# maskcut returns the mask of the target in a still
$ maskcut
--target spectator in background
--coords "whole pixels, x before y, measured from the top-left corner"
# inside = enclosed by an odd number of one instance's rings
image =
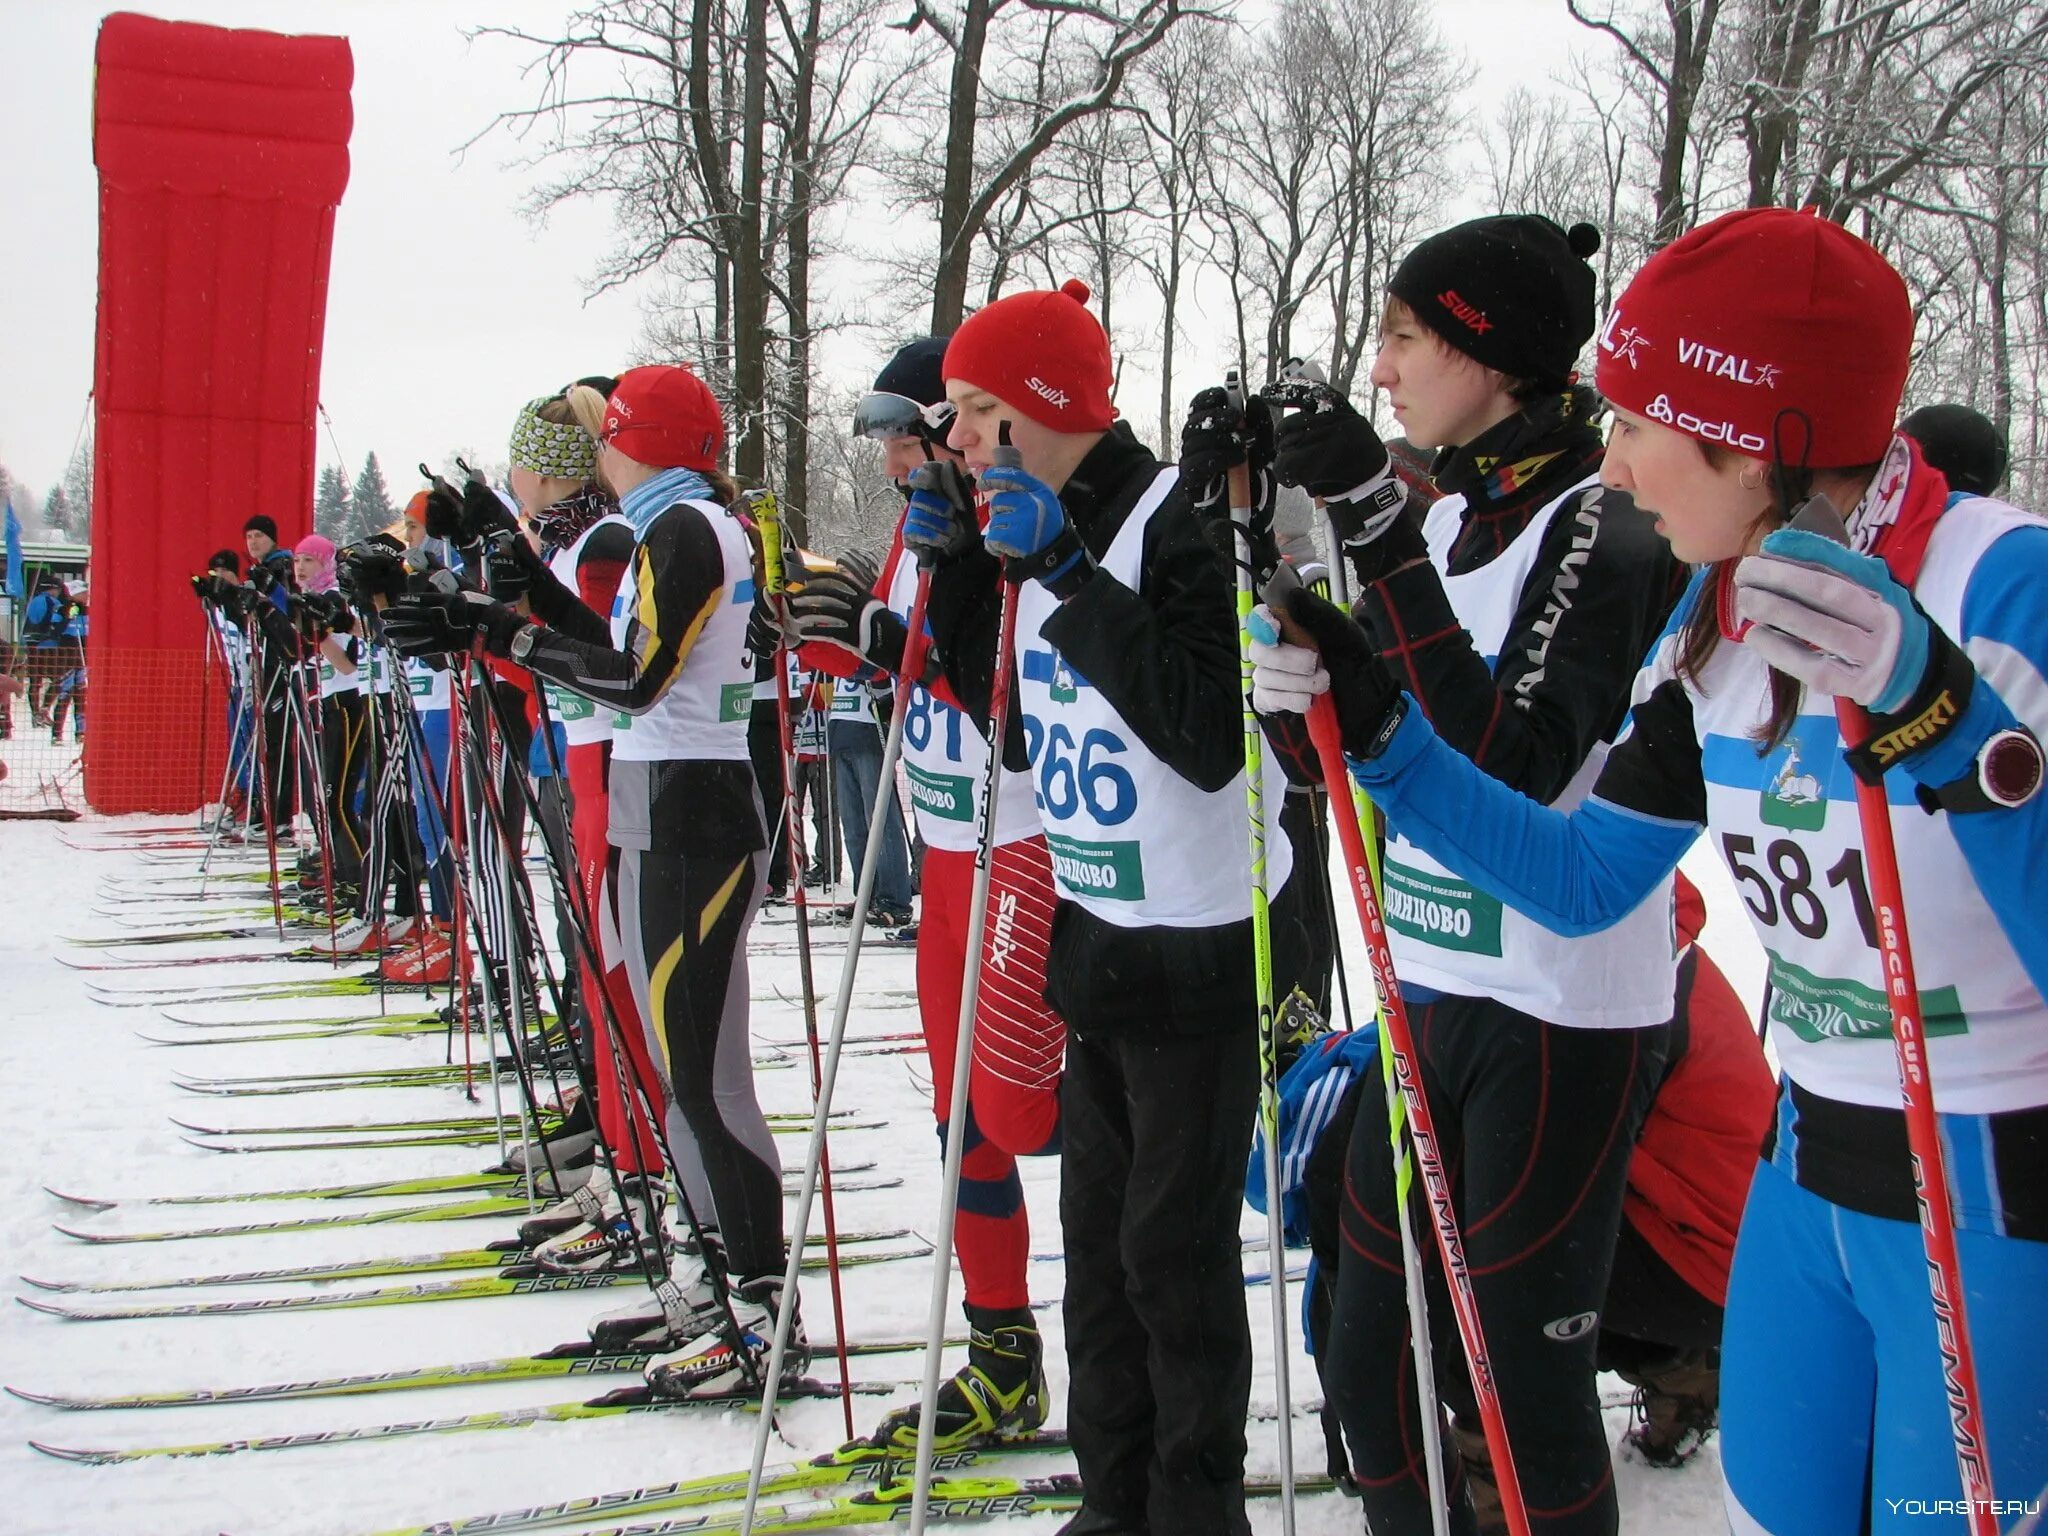
[[[883,839],[870,906],[871,921],[883,929],[902,930],[913,921],[909,855],[900,806],[892,784],[883,804],[880,826],[870,826],[882,772],[882,740],[877,708],[886,710],[893,685],[887,674],[874,674],[873,686],[859,678],[835,682],[827,729],[834,801],[850,872],[857,881],[871,832]]]
[[[74,740],[82,742],[85,725],[85,700],[86,686],[85,641],[89,621],[82,587],[76,594],[66,593],[61,630],[55,652],[55,684],[51,713],[52,743],[61,745],[67,709],[74,715]]]
[[[61,672],[61,650],[68,614],[69,594],[61,578],[53,572],[44,572],[39,579],[37,590],[25,609],[21,640],[24,652],[22,680],[26,689],[33,727],[48,728]]]

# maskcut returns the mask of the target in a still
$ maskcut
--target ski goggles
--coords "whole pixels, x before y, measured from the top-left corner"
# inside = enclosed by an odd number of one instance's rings
[[[942,443],[955,414],[955,406],[949,401],[940,401],[926,406],[897,393],[873,392],[862,397],[855,406],[853,428],[856,435],[880,441],[916,436]]]

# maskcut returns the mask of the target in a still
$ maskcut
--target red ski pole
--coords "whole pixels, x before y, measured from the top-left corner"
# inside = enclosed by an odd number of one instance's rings
[[[1998,1536],[1982,1407],[1968,1325],[1949,1183],[1933,1097],[1924,1016],[1913,961],[1888,800],[1883,783],[1870,783],[1853,775],[1886,995],[1889,1003],[1908,1134],[1910,1159],[1960,1479],[1974,1536]],[[1848,535],[1840,516],[1824,497],[1815,496],[1800,507],[1788,525],[1846,545]],[[1868,742],[1875,733],[1866,710],[1850,698],[1838,696],[1835,701],[1839,730],[1844,742]]]
[[[1968,1325],[1948,1177],[1930,1080],[1924,1017],[1914,966],[1885,786],[1856,778],[1855,791],[1904,1102],[1912,1171],[1959,1472],[1973,1536],[1995,1536],[1998,1531],[1982,1407]],[[1837,717],[1844,741],[1868,741],[1873,733],[1868,713],[1851,699],[1836,698]]]
[[[1335,815],[1370,964],[1381,996],[1398,1087],[1405,1103],[1417,1164],[1421,1172],[1436,1242],[1466,1357],[1507,1525],[1514,1536],[1529,1536],[1530,1531],[1474,1291],[1432,1117],[1421,1087],[1412,1034],[1399,988],[1381,906],[1372,879],[1358,817]],[[1327,692],[1316,697],[1306,717],[1333,808],[1351,804],[1351,779],[1343,754],[1334,701]],[[1308,636],[1272,608],[1290,643],[1308,644]],[[1437,1425],[1424,1425],[1424,1434],[1440,1433]]]

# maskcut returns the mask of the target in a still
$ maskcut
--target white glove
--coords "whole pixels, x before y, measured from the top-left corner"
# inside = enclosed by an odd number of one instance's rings
[[[1775,668],[1795,677],[1816,693],[1845,697],[1880,712],[1899,709],[1922,679],[1928,656],[1927,620],[1877,559],[1853,553],[1803,530],[1782,530],[1767,537],[1763,553],[1742,559],[1734,576],[1736,616],[1753,625],[1742,641]]]
[[[1249,652],[1253,663],[1253,708],[1261,714],[1292,713],[1306,715],[1315,697],[1330,690],[1330,678],[1317,651],[1277,639],[1278,629],[1269,609],[1262,605],[1254,612]]]

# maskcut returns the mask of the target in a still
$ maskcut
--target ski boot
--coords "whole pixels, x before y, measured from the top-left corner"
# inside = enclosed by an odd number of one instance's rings
[[[1636,1388],[1631,1411],[1635,1422],[1624,1438],[1646,1462],[1657,1467],[1675,1468],[1692,1459],[1717,1426],[1720,1366],[1717,1348],[1678,1352],[1637,1369],[1620,1369],[1616,1373]]]
[[[742,1278],[732,1283],[728,1298],[740,1338],[736,1349],[723,1311],[713,1301],[708,1321],[684,1347],[649,1361],[645,1374],[648,1387],[657,1396],[677,1401],[702,1396],[720,1396],[752,1388],[766,1369],[783,1300],[783,1276],[774,1274]],[[810,1363],[811,1354],[800,1317],[793,1319],[781,1372],[784,1387],[800,1379]]]
[[[677,1350],[724,1321],[713,1286],[709,1264],[723,1265],[724,1258],[715,1233],[706,1231],[706,1244],[712,1249],[711,1259],[674,1253],[667,1279],[627,1305],[597,1317],[588,1328],[591,1341],[601,1353],[646,1352],[651,1354]]]
[[[1001,1309],[968,1305],[966,1311],[970,1326],[969,1363],[940,1387],[935,1409],[934,1448],[941,1453],[961,1449],[995,1440],[1029,1437],[1044,1424],[1048,1410],[1041,1335],[1029,1308]],[[890,1413],[868,1439],[873,1446],[893,1446],[914,1452],[917,1444],[921,1404],[911,1404]]]
[[[1281,1002],[1275,1026],[1276,1071],[1283,1076],[1304,1051],[1311,1049],[1320,1040],[1331,1032],[1331,1026],[1304,989],[1298,986]]]
[[[595,1203],[598,1213],[534,1246],[533,1263],[543,1271],[556,1274],[596,1273],[636,1267],[659,1256],[657,1232],[662,1210],[661,1196],[641,1179],[628,1179],[623,1193],[610,1177],[593,1178],[585,1187],[576,1191],[565,1204],[576,1203],[580,1211]]]
[[[609,1169],[597,1166],[586,1182],[520,1225],[517,1236],[522,1247],[538,1249],[554,1239],[591,1227],[606,1229],[624,1214],[624,1198]],[[624,1195],[630,1195],[638,1205],[651,1205],[659,1211],[659,1197],[652,1197],[643,1179],[628,1179]]]

